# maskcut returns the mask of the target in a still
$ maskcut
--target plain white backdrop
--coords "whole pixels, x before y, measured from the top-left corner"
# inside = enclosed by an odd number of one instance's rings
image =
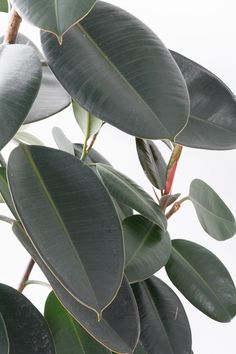
[[[164,42],[169,47],[198,62],[212,71],[217,75],[236,93],[236,46],[235,42],[236,30],[235,14],[236,10],[235,0],[200,0],[196,1],[186,0],[148,0],[144,1],[130,0],[109,0],[109,2],[121,7],[135,15],[151,28]],[[236,160],[236,151],[214,152],[185,148],[178,169],[173,192],[181,192],[183,196],[187,195],[190,182],[194,178],[200,178],[211,185],[223,199],[236,215],[236,190],[235,186],[236,176],[235,164]],[[193,349],[195,354],[236,354],[235,334],[236,330],[236,319],[229,324],[221,324],[209,319],[190,304],[175,290],[182,300],[189,317],[193,336]],[[186,202],[178,213],[169,221],[169,229],[172,238],[185,238],[199,243],[211,250],[221,259],[230,272],[236,282],[236,264],[235,260],[236,248],[236,238],[220,243],[211,238],[203,231],[198,222],[193,208],[190,203]],[[133,138],[106,124],[96,143],[95,148],[99,151],[118,169],[129,176],[151,193],[151,188],[138,162]],[[16,287],[30,257],[12,234],[8,224],[0,223],[0,282]],[[83,138],[79,128],[74,121],[71,108],[49,119],[32,125],[27,130],[38,136],[45,144],[55,147],[52,137],[51,130],[53,126],[60,126],[66,135],[74,142],[82,142]],[[43,311],[44,302],[49,290],[38,286],[28,286],[24,292],[39,309]],[[24,22],[20,30],[39,44],[38,31]],[[44,280],[43,275],[36,266],[30,279]],[[7,22],[7,15],[0,15],[0,31],[3,32]],[[14,144],[10,143],[3,151],[4,157],[8,156]],[[171,284],[163,270],[158,275],[169,284]],[[10,215],[5,206],[0,205],[0,213]],[[163,147],[163,153],[167,156],[168,150]]]

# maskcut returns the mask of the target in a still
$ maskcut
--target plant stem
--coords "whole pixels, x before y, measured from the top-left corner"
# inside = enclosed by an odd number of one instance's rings
[[[88,147],[87,148],[87,143],[88,139],[85,139],[85,140],[82,153],[80,160],[82,161],[86,161],[85,160],[93,146],[99,133],[99,132],[94,135],[93,136],[91,141]]]
[[[182,203],[183,203],[188,200],[189,200],[189,197],[187,196],[178,201],[174,203],[172,207],[166,214],[166,218],[168,219],[180,209]]]
[[[2,215],[0,215],[0,221],[3,221],[7,223],[12,225],[15,221],[15,220],[6,216]]]
[[[35,261],[31,258],[28,264],[24,274],[20,283],[18,289],[19,292],[23,292],[24,289],[26,285],[25,283],[28,281],[30,275],[35,263]]]
[[[14,44],[17,36],[18,32],[22,19],[14,8],[12,8],[10,12],[10,15],[7,30],[6,30],[3,42],[3,44]]]

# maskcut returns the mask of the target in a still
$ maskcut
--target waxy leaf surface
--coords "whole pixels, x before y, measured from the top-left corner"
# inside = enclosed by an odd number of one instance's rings
[[[98,322],[97,317],[94,312],[83,306],[77,301],[65,290],[42,260],[33,246],[29,238],[19,223],[14,223],[13,230],[19,240],[36,261],[48,279],[57,297],[69,312],[81,325],[89,334],[106,347],[112,351],[124,354],[131,354],[139,338],[139,323],[137,306],[132,292],[125,278],[115,299],[108,308],[105,309],[103,313],[102,319]]]
[[[96,0],[52,0],[11,0],[12,4],[14,5],[21,16],[26,20],[33,24],[33,25],[50,32],[56,34],[59,39],[62,40],[62,36],[71,26],[77,22],[87,14],[95,4]]]
[[[192,181],[190,187],[189,196],[194,206],[199,220],[204,230],[211,236],[216,239],[220,241],[225,240],[231,238],[235,234],[236,230],[236,226],[235,219],[233,215],[229,209],[222,200],[211,187],[200,179],[196,179]]]
[[[143,282],[132,285],[132,286],[139,309],[141,324],[141,331],[140,340],[144,349],[144,353],[153,354],[190,354],[192,342],[190,326],[183,306],[175,293],[161,280],[153,276],[149,279]],[[140,350],[143,354],[142,346]]]
[[[99,1],[88,15],[65,34],[62,45],[58,43],[57,39],[52,34],[41,31],[41,38],[43,49],[51,68],[58,79],[75,101],[96,117],[113,125],[129,134],[150,139],[168,139],[173,140],[186,124],[189,116],[189,99],[185,82],[175,62],[167,49],[154,33],[136,18],[123,10],[105,2]]]
[[[167,222],[165,216],[150,195],[145,192],[142,188],[137,185],[130,179],[110,166],[102,164],[97,164],[96,168],[103,182],[111,195],[116,199],[126,205],[134,209],[151,221],[158,225],[162,230],[166,230]]]
[[[31,354],[56,354],[52,337],[46,321],[34,305],[23,295],[7,285],[0,284],[0,311],[4,320],[8,336],[10,352],[7,351],[6,354],[30,353]],[[1,346],[1,354],[4,353]]]
[[[124,239],[125,243],[126,261],[125,272],[130,283],[132,283],[144,280],[152,275],[165,266],[169,258],[171,251],[171,244],[170,237],[167,231],[163,231],[155,224],[140,215],[134,215],[123,220]]]
[[[188,89],[190,97],[191,112],[187,126],[176,138],[176,142],[180,144],[196,148],[215,150],[236,149],[236,97],[224,83],[215,75],[205,68],[178,53],[171,51],[171,53],[178,65],[185,79]]]
[[[6,325],[4,320],[0,312],[0,342],[1,354],[9,354],[9,349],[10,351],[9,344],[9,340]]]
[[[38,92],[40,86],[42,73],[41,68],[41,64],[36,51],[32,48],[28,46],[17,44],[13,44],[11,45],[4,45],[0,46],[0,150],[11,140],[26,118]]]
[[[198,244],[185,240],[172,240],[172,253],[169,262],[167,263],[166,270],[169,277],[173,283],[192,304],[201,311],[208,316],[219,322],[228,322],[236,315],[236,291],[233,282],[229,273],[221,261],[210,251]]]
[[[99,314],[114,298],[120,286],[123,277],[124,261],[122,232],[119,220],[111,200],[105,188],[99,179],[90,168],[76,158],[64,152],[44,147],[21,145],[12,152],[8,164],[8,177],[11,191],[18,214],[34,245],[40,255],[51,271],[72,296],[86,306],[94,310]],[[106,286],[101,288],[101,282],[105,282]]]

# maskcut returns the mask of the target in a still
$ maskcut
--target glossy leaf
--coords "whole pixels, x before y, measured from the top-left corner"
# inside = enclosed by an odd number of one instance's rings
[[[189,113],[189,99],[185,83],[175,62],[167,49],[155,34],[141,22],[133,16],[121,9],[110,4],[98,1],[88,16],[70,29],[64,36],[62,46],[51,33],[41,32],[42,46],[50,66],[58,79],[73,98],[77,102],[94,116],[113,125],[129,134],[150,139],[168,139],[173,140],[187,122]]]
[[[90,113],[82,108],[79,104],[74,101],[73,101],[72,105],[75,118],[81,129],[83,133],[87,139],[98,133],[102,126],[103,122],[103,121],[98,118],[94,116]]]
[[[38,0],[11,0],[12,4],[15,6],[21,17],[33,24],[33,25],[50,32],[56,34],[59,40],[62,41],[62,37],[65,32],[88,13],[94,5],[96,1],[94,0],[69,0],[65,1],[57,0],[41,0],[40,5]]]
[[[148,194],[130,179],[110,166],[102,164],[97,164],[96,168],[103,182],[111,195],[116,199],[126,205],[134,209],[151,221],[160,226],[162,230],[166,230],[167,223],[166,219],[164,215],[161,211],[159,207],[154,201],[149,194]]]
[[[22,124],[26,117],[35,99],[38,92],[41,80],[41,65],[36,52],[31,48],[27,46],[16,44],[12,45],[4,45],[0,46],[0,150],[10,141]]]
[[[190,97],[191,111],[189,121],[186,127],[175,140],[180,144],[196,148],[215,150],[224,150],[236,148],[236,97],[224,83],[215,75],[203,67],[178,53],[171,51],[172,55],[176,61],[184,77],[188,87]]]
[[[4,320],[8,334],[10,349],[10,353],[21,353],[44,354],[56,354],[54,344],[47,324],[44,318],[34,305],[23,295],[7,285],[0,284],[0,311]]]
[[[1,354],[9,354],[10,350],[9,345],[9,340],[7,330],[4,319],[3,318],[0,312],[0,342]]]
[[[19,223],[14,223],[13,230],[19,240],[36,261],[48,279],[57,297],[69,312],[81,325],[94,338],[112,351],[126,354],[130,354],[135,346],[139,337],[139,324],[137,306],[132,292],[126,280],[124,280],[115,300],[111,304],[109,307],[104,310],[101,321],[98,322],[94,312],[83,306],[70,295],[61,285],[42,260],[34,248],[29,238]]]
[[[110,198],[101,182],[91,169],[74,157],[64,152],[44,147],[22,145],[13,151],[10,156],[8,166],[8,177],[11,191],[16,209],[23,224],[30,236],[33,244],[44,261],[61,284],[81,303],[95,311],[100,315],[102,310],[113,300],[120,286],[123,277],[124,261],[122,232],[119,220]],[[105,282],[106,287],[101,287],[101,282]],[[106,252],[107,248],[111,252]]]
[[[57,354],[65,354],[69,348],[70,354],[76,354],[81,353],[86,354],[90,354],[94,353],[99,354],[111,354],[111,352],[91,337],[79,324],[65,309],[53,293],[51,293],[48,298],[45,305],[45,310],[44,315],[48,323],[50,329],[53,336],[56,348]]]
[[[97,150],[93,149],[91,149],[85,160],[86,163],[91,164],[100,163],[112,166]],[[121,220],[132,215],[133,215],[133,210],[129,207],[119,202],[117,202],[113,197],[112,199],[113,203]],[[82,144],[74,144],[74,149],[75,155],[79,158],[81,157],[83,146]]]
[[[7,180],[6,173],[6,168],[2,167],[0,167],[0,191],[1,195],[9,208],[11,212],[15,217],[17,220],[18,218],[15,208],[13,204],[12,199],[10,192],[9,187]]]
[[[211,236],[216,239],[220,241],[228,239],[234,235],[236,231],[236,226],[234,217],[229,209],[222,200],[211,187],[200,179],[196,179],[192,181],[190,187],[189,196],[194,206],[199,220],[204,230]]]
[[[136,144],[139,160],[146,175],[153,186],[159,189],[164,189],[165,187],[166,179],[167,165],[161,153],[153,142],[147,140],[136,138]]]
[[[70,140],[69,140],[61,129],[57,127],[54,127],[52,130],[52,134],[55,141],[57,145],[60,150],[68,153],[74,156],[74,147]]]
[[[71,98],[58,81],[48,66],[42,54],[35,45],[29,38],[19,32],[16,39],[16,44],[22,44],[27,45],[33,48],[37,52],[38,56],[41,61],[42,73],[42,78],[40,87],[36,98],[24,122],[24,124],[32,123],[49,117],[59,112],[68,106],[71,102]],[[0,41],[1,43],[4,37],[0,37]]]
[[[190,326],[184,309],[180,301],[174,292],[161,280],[155,277],[151,277],[151,278],[141,283],[134,284],[132,287],[135,295],[139,310],[141,323],[141,332],[140,339],[141,343],[148,354],[155,354],[159,353],[168,354],[191,354],[191,343],[192,343]]]
[[[124,241],[125,241],[126,261],[125,273],[130,283],[132,283],[144,280],[152,275],[165,266],[170,256],[171,250],[171,243],[169,233],[161,230],[159,227],[140,215],[135,215],[128,218],[123,221]]]
[[[195,243],[185,240],[172,240],[172,253],[169,262],[167,263],[166,270],[169,277],[174,284],[193,305],[208,316],[219,322],[228,322],[236,315],[236,290],[230,275],[223,264],[215,255],[205,248]]]
[[[8,0],[0,0],[0,12],[8,12]]]

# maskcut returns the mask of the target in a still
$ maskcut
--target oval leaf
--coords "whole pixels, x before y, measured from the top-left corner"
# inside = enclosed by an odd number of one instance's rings
[[[3,284],[0,284],[0,310],[5,323],[8,335],[10,348],[10,353],[23,353],[46,354],[56,354],[54,344],[46,321],[34,305],[23,295],[12,288]]]
[[[113,300],[120,286],[123,275],[124,264],[123,243],[121,226],[112,202],[103,185],[91,169],[74,157],[64,152],[44,147],[22,145],[11,153],[8,165],[8,177],[13,200],[20,218],[39,254],[55,276],[68,291],[81,303],[95,311],[100,315],[102,310]],[[101,282],[105,282],[106,287],[101,287]]]
[[[35,99],[39,89],[41,80],[41,64],[34,49],[23,45],[15,44],[13,45],[4,45],[0,46],[0,150],[10,141],[22,124],[26,117]]]
[[[54,339],[57,354],[63,354],[67,353],[69,347],[70,354],[76,354],[80,353],[87,354],[111,354],[111,352],[100,344],[85,331],[73,317],[69,314],[56,297],[53,292],[52,292],[47,299],[45,306],[44,316],[45,316]]]
[[[0,0],[0,12],[8,12],[8,0]]]
[[[208,316],[219,322],[228,322],[236,315],[236,292],[235,287],[229,273],[223,264],[215,255],[205,248],[195,243],[184,240],[172,240],[172,253],[169,262],[167,263],[166,270],[169,277],[174,284],[193,305]]]
[[[136,144],[139,160],[146,175],[153,186],[159,189],[164,189],[166,181],[167,165],[161,153],[153,142],[147,140],[136,138]]]
[[[73,101],[72,105],[75,118],[81,129],[86,138],[87,139],[98,133],[102,126],[103,125],[103,121],[98,118],[97,118],[87,111],[82,108],[79,104],[74,101]]]
[[[42,54],[35,45],[29,38],[19,32],[16,39],[16,44],[24,44],[29,46],[33,48],[37,52],[38,56],[41,61],[42,73],[42,78],[40,87],[36,98],[24,122],[24,124],[32,123],[49,117],[59,112],[67,107],[71,102],[71,98],[58,81],[48,66]],[[0,37],[0,41],[1,43],[4,37]]]
[[[145,282],[134,284],[132,287],[135,295],[139,310],[141,322],[141,332],[140,339],[141,343],[148,354],[155,354],[159,353],[168,354],[190,354],[192,342],[190,326],[184,309],[176,294],[162,281],[156,277],[152,277]]]
[[[55,126],[52,130],[52,134],[55,142],[60,150],[68,153],[74,156],[75,155],[74,151],[74,147],[70,140],[66,137],[64,133],[60,128],[56,127]]]
[[[30,133],[25,131],[19,131],[15,134],[14,139],[15,141],[19,143],[24,143],[30,145],[38,145],[40,146],[44,145],[41,140],[40,141],[37,137]]]
[[[144,280],[152,275],[165,266],[170,256],[171,250],[171,241],[168,232],[162,231],[159,227],[140,215],[135,215],[128,218],[123,221],[124,241],[125,241],[126,261],[125,272],[130,283],[132,283]]]
[[[140,332],[137,306],[131,289],[125,277],[114,301],[103,312],[102,319],[98,322],[97,318],[94,312],[83,306],[70,295],[55,277],[44,263],[32,244],[29,238],[18,221],[13,224],[13,231],[19,240],[35,260],[47,278],[60,302],[62,303],[69,312],[81,325],[94,338],[112,351],[124,354],[131,354],[138,340]]]
[[[173,140],[187,122],[189,113],[189,100],[186,85],[175,62],[167,49],[151,30],[133,16],[118,7],[99,1],[88,16],[69,30],[65,35],[61,47],[53,35],[45,32],[41,33],[42,46],[50,66],[58,79],[76,102],[93,115],[132,135],[152,139],[168,139]]]
[[[8,354],[10,353],[9,340],[6,325],[4,320],[0,312],[0,342],[1,354]]]
[[[215,75],[203,67],[178,53],[171,51],[171,53],[178,65],[184,77],[188,87],[190,97],[191,111],[188,123],[186,127],[176,138],[176,142],[180,144],[196,148],[215,150],[236,149],[236,97],[224,83]]]
[[[220,241],[225,240],[231,238],[235,234],[236,230],[235,218],[234,217],[229,209],[222,200],[211,187],[200,179],[196,179],[192,181],[190,186],[189,197],[192,202],[194,206],[199,220],[204,230],[211,236],[216,239]]]
[[[11,0],[12,4],[15,6],[21,17],[33,24],[33,25],[50,32],[56,34],[59,40],[62,41],[62,36],[71,26],[77,22],[87,14],[95,4],[96,0],[72,0],[60,1],[50,0],[44,1],[39,4],[37,0]]]
[[[102,164],[97,164],[96,168],[103,182],[107,188],[110,194],[116,199],[126,205],[134,209],[151,221],[160,226],[161,230],[166,230],[167,222],[165,216],[161,211],[159,207],[151,197],[142,189],[137,185],[130,179],[121,173],[117,171],[110,166]]]

